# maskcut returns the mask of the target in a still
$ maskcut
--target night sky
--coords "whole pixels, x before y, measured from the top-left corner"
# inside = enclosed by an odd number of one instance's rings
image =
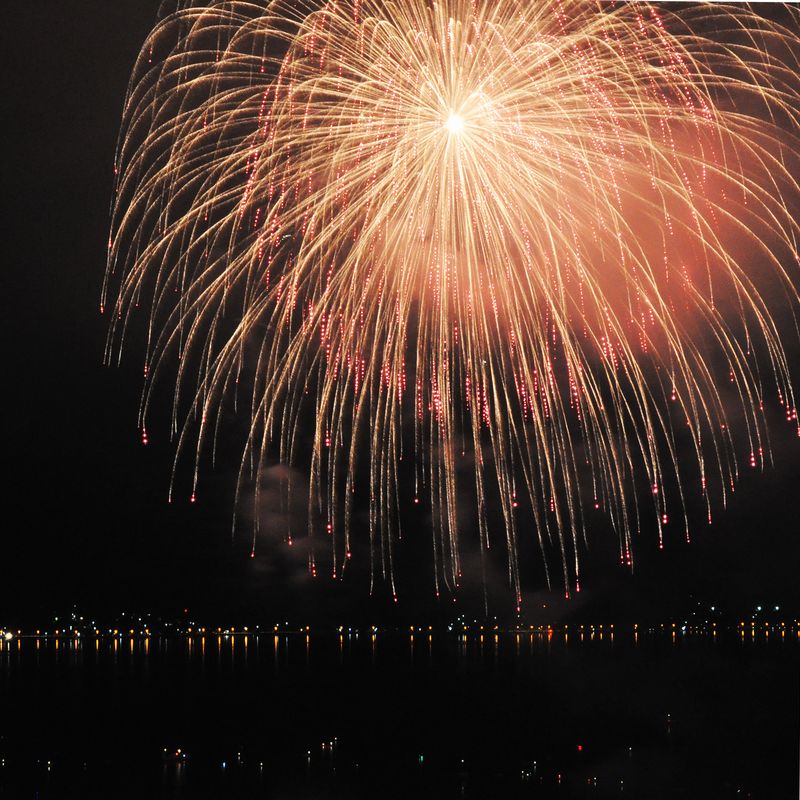
[[[159,10],[158,0],[41,0],[17,5],[3,23],[4,211],[4,432],[6,520],[0,539],[0,611],[5,621],[38,621],[74,603],[95,613],[135,608],[176,615],[184,609],[211,617],[258,612],[262,617],[382,619],[437,619],[483,608],[479,569],[461,602],[435,601],[428,534],[422,523],[401,549],[398,608],[392,607],[389,587],[379,581],[370,599],[366,571],[357,569],[343,582],[311,577],[279,546],[251,561],[248,533],[231,539],[231,521],[236,461],[204,474],[200,503],[166,502],[173,452],[164,427],[150,429],[151,445],[143,448],[136,425],[141,383],[140,354],[130,352],[120,368],[102,366],[107,324],[98,311],[105,262],[115,140],[131,65]],[[800,441],[780,419],[777,406],[770,413],[775,468],[746,472],[726,512],[716,507],[714,525],[709,529],[699,508],[694,517],[694,542],[688,546],[676,531],[660,553],[654,531],[645,528],[634,542],[639,565],[633,578],[619,565],[614,535],[601,524],[590,535],[580,599],[565,605],[559,586],[547,593],[537,549],[525,550],[525,613],[600,618],[683,612],[697,602],[714,603],[736,615],[760,603],[800,610],[798,507]],[[511,619],[514,604],[501,567],[488,574],[490,613]],[[786,346],[796,365],[797,345]],[[169,401],[168,385],[159,396]]]

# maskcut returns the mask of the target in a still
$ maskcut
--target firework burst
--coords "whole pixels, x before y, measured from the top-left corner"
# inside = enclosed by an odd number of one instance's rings
[[[792,160],[798,121],[797,40],[793,32],[742,7],[697,6],[674,13],[643,3],[379,0],[341,0],[325,3],[211,2],[184,6],[158,23],[136,64],[124,113],[104,303],[111,297],[110,359],[141,314],[147,331],[142,430],[157,375],[176,368],[173,425],[180,449],[214,447],[224,407],[235,402],[249,422],[239,479],[255,481],[268,459],[304,464],[310,473],[309,520],[329,540],[335,577],[356,551],[351,513],[358,491],[369,499],[369,563],[394,584],[392,565],[404,505],[422,503],[431,509],[436,588],[457,586],[461,573],[458,492],[469,483],[482,553],[504,535],[511,584],[520,597],[519,537],[538,537],[543,553],[558,548],[566,593],[579,585],[579,558],[589,513],[606,512],[618,533],[621,560],[632,565],[631,540],[641,521],[641,483],[649,487],[660,543],[673,516],[688,537],[685,491],[726,498],[742,461],[758,466],[766,455],[763,398],[777,390],[788,419],[797,422],[790,376],[774,308],[795,304],[797,165]]]

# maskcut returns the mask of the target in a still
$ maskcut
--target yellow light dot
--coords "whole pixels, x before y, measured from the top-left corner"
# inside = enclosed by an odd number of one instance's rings
[[[457,135],[463,132],[465,124],[462,117],[454,112],[451,112],[447,120],[446,125],[448,132],[452,135]]]

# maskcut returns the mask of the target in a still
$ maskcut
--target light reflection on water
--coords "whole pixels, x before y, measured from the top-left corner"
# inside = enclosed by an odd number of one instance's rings
[[[300,642],[308,666],[317,643],[323,653],[328,650],[327,642],[335,638],[338,644],[338,660],[341,666],[364,654],[358,633],[312,633],[304,630],[270,634],[254,633],[220,634],[210,637],[200,633],[172,637],[168,636],[135,634],[103,635],[82,638],[63,635],[19,635],[11,642],[0,642],[0,657],[4,656],[3,663],[21,665],[31,647],[47,656],[88,653],[87,647],[93,648],[95,657],[110,653],[118,662],[122,647],[127,647],[127,656],[148,657],[152,645],[158,653],[167,654],[172,642],[182,642],[189,660],[197,658],[205,665],[207,638],[214,645],[212,649],[218,665],[229,662],[235,664],[238,658],[249,659],[251,650],[258,650],[261,641],[272,636],[275,669],[288,668],[292,659],[289,654]],[[615,640],[614,626],[581,626],[574,641],[575,631],[568,628],[494,631],[490,634],[473,631],[447,634],[430,630],[405,634],[395,631],[369,632],[369,654],[372,661],[376,660],[381,641],[395,654],[399,643],[404,642],[411,665],[415,663],[420,641],[424,643],[424,651],[430,661],[436,648],[445,647],[460,657],[496,660],[502,652],[502,658],[509,658],[510,648],[518,658],[525,648],[529,653],[550,653],[554,644],[568,650],[571,642],[579,646],[602,645],[613,647]],[[708,645],[717,644],[717,628],[692,632],[680,631],[673,625],[650,628],[644,632],[644,642],[652,646],[662,646],[666,637],[673,648],[698,646],[698,640]],[[800,639],[800,625],[795,636],[787,636],[785,626],[772,626],[763,628],[739,626],[735,630],[739,645],[765,647],[772,643],[795,645]],[[623,635],[623,645],[639,647],[641,630],[632,625]],[[735,637],[726,629],[726,642]]]
[[[282,797],[560,797],[583,796],[796,797],[797,636],[754,629],[690,634],[674,629],[576,627],[569,629],[453,632],[293,632],[165,638],[145,636],[19,638],[0,651],[0,688],[2,692],[0,795],[54,797],[252,797],[268,790]]]

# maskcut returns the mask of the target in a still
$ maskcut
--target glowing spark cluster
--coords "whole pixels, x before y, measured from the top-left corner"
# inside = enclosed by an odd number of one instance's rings
[[[110,359],[134,330],[147,330],[142,436],[156,378],[176,366],[173,426],[180,450],[195,442],[198,461],[218,441],[224,410],[234,406],[248,421],[239,482],[254,481],[275,460],[301,466],[310,474],[309,525],[332,551],[332,575],[339,577],[352,555],[368,550],[372,570],[394,582],[393,565],[405,505],[421,505],[430,512],[436,590],[458,586],[466,536],[486,550],[504,538],[510,583],[520,596],[519,543],[537,538],[545,556],[556,550],[567,593],[579,586],[579,556],[592,514],[603,512],[619,534],[620,559],[632,565],[631,539],[645,513],[653,513],[660,541],[675,519],[688,537],[687,497],[714,492],[722,501],[735,484],[740,462],[760,466],[768,454],[762,403],[776,392],[792,425],[798,420],[781,329],[796,307],[797,223],[798,40],[792,30],[743,6],[701,5],[672,11],[645,3],[497,0],[190,2],[158,23],[142,52],[131,80],[116,163],[117,179],[104,303],[111,300]],[[352,511],[360,495],[369,507],[368,543],[359,544]],[[787,8],[786,18],[796,31],[800,16]]]

